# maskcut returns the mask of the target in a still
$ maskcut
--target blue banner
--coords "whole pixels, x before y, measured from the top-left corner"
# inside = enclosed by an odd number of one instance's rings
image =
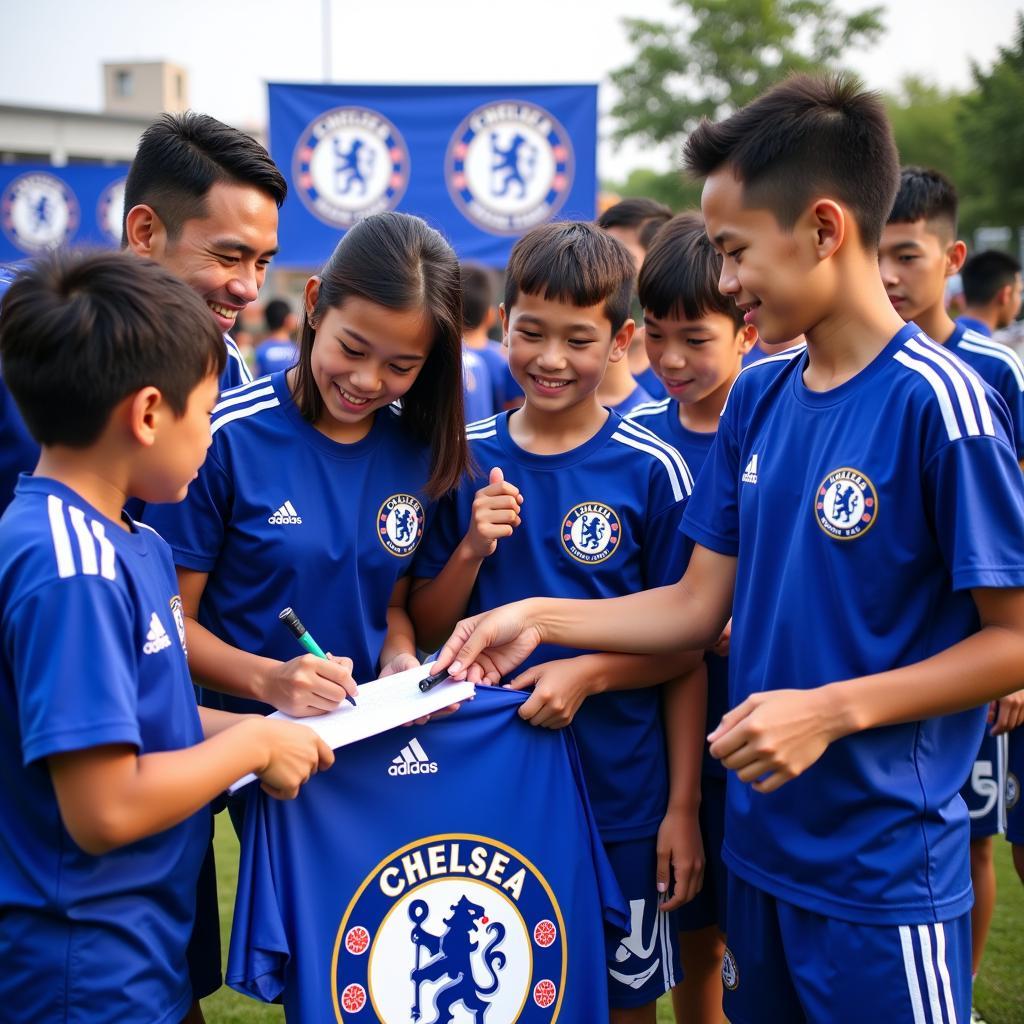
[[[57,167],[46,164],[0,165],[0,263],[17,261],[64,244],[80,246],[119,246],[121,240],[124,186],[129,165],[72,165]]]
[[[344,230],[366,215],[392,209],[419,215],[445,234],[461,258],[503,267],[514,241],[532,226],[557,218],[593,219],[596,212],[597,85],[410,86],[269,84],[270,154],[289,179],[289,196],[281,212],[279,265],[317,267],[325,261]]]

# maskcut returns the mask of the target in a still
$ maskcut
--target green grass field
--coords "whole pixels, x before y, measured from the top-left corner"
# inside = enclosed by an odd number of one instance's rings
[[[989,1024],[1024,1024],[1024,890],[1013,871],[1009,845],[998,839],[995,843],[999,891],[998,904],[981,973],[976,986],[975,1003]],[[202,1004],[208,1024],[282,1024],[285,1018],[281,1008],[260,1004],[225,987]],[[222,813],[217,819],[216,849],[223,947],[226,960],[237,872],[238,845],[227,815]],[[659,1003],[658,1024],[671,1024],[673,1017],[667,999]]]

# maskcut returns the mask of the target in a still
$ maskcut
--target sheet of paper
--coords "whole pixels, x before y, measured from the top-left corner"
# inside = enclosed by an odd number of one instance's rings
[[[358,686],[357,708],[344,701],[337,709],[322,716],[295,718],[279,711],[269,716],[303,725],[318,733],[331,748],[335,749],[361,740],[473,697],[475,688],[473,683],[446,680],[424,693],[419,688],[419,682],[432,672],[433,662]],[[257,779],[250,773],[229,787],[230,794]]]

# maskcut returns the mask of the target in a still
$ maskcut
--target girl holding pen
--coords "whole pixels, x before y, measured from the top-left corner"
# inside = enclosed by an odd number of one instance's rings
[[[333,709],[362,681],[416,666],[414,634],[405,609],[409,568],[434,500],[457,484],[466,466],[461,379],[461,296],[457,258],[441,236],[416,217],[387,212],[365,219],[347,232],[322,271],[307,281],[298,365],[224,393],[212,416],[213,443],[200,473],[182,504],[149,508],[146,517],[173,548],[185,614],[190,668],[201,689],[201,704],[233,710],[315,715]],[[292,605],[322,647],[346,657],[296,656],[297,642],[277,619],[285,605]]]

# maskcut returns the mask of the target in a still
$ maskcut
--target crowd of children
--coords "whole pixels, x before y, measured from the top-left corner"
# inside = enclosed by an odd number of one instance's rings
[[[629,910],[629,930],[609,958],[607,984],[613,1024],[654,1024],[656,1000],[670,991],[679,1024],[905,1021],[909,1024],[965,1024],[996,898],[991,837],[1005,831],[1024,879],[1024,812],[1010,813],[1024,768],[1024,561],[1024,363],[991,335],[1012,323],[1021,307],[1021,265],[1001,252],[965,256],[953,184],[932,170],[902,169],[881,102],[846,79],[798,76],[687,138],[686,166],[704,181],[702,210],[677,214],[650,200],[624,200],[593,224],[566,220],[532,228],[513,246],[496,315],[491,271],[459,262],[442,235],[410,214],[378,213],[353,226],[305,288],[297,332],[287,304],[268,303],[255,380],[229,334],[256,296],[274,252],[286,182],[260,145],[203,114],[164,116],[145,132],[127,182],[123,253],[55,253],[7,276],[0,319],[0,502],[0,761],[7,784],[0,793],[0,1006],[13,1021],[201,1022],[200,1000],[222,984],[211,816],[230,781],[253,771],[271,797],[290,798],[334,757],[309,729],[263,717],[273,709],[318,716],[356,693],[356,684],[414,667],[432,649],[455,677],[531,691],[518,714],[533,727],[573,729],[600,837]],[[277,612],[292,605],[330,655],[299,655]],[[955,322],[945,310],[946,281],[962,275],[966,315]]]

